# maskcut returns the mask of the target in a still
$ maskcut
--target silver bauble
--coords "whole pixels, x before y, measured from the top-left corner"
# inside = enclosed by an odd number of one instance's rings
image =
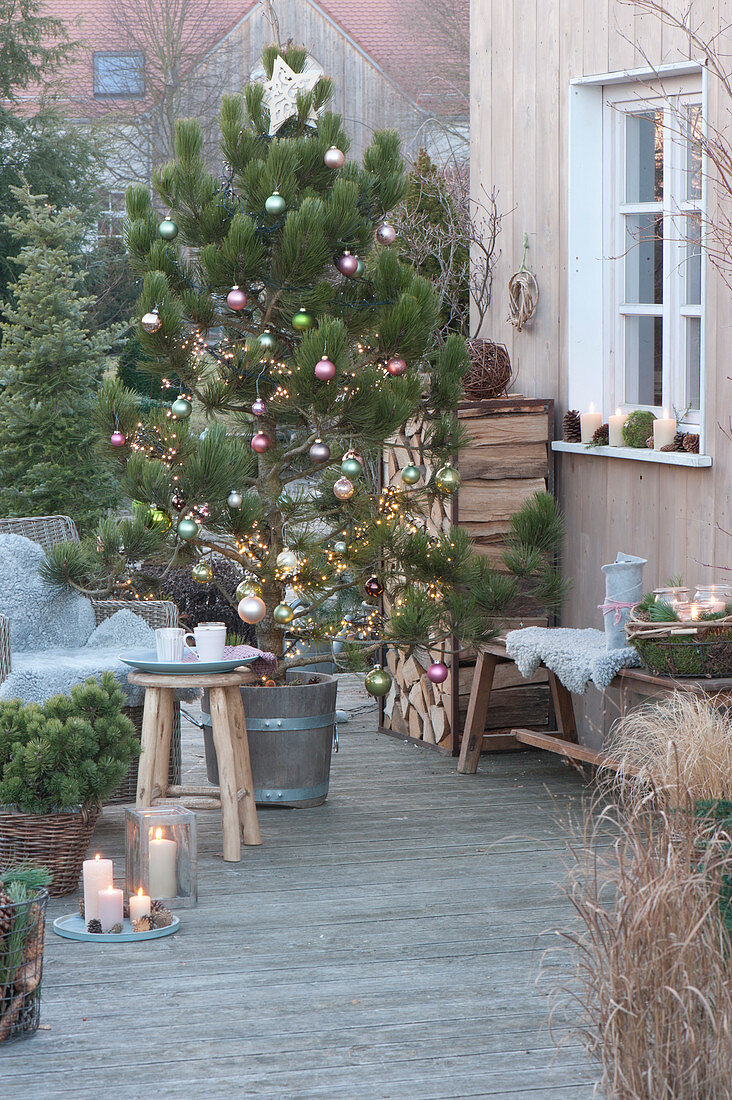
[[[276,559],[276,564],[279,569],[284,572],[291,573],[295,572],[298,566],[298,561],[297,554],[289,548],[284,548],[278,555]]]
[[[142,316],[141,322],[141,326],[146,333],[156,333],[161,327],[162,323],[157,308],[156,308]]]
[[[334,483],[333,488],[334,495],[340,500],[344,501],[350,499],[353,495],[354,491],[354,487],[351,481],[347,477],[343,476]]]
[[[241,492],[235,490],[231,490],[227,498],[227,504],[230,509],[234,510],[240,508],[242,504],[242,496]]]
[[[261,621],[264,617],[266,613],[266,606],[263,600],[257,596],[248,596],[240,601],[237,609],[239,617],[248,624],[253,625]]]

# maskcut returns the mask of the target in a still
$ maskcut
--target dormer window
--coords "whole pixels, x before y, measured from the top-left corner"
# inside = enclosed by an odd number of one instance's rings
[[[141,51],[105,51],[93,53],[93,88],[95,98],[135,98],[145,96],[145,69],[144,56]]]

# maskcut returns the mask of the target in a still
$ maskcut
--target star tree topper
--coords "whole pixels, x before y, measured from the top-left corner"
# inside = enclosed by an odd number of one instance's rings
[[[308,57],[303,73],[294,72],[279,55],[275,60],[271,79],[265,83],[265,102],[270,112],[270,136],[275,135],[288,120],[298,115],[297,98],[298,93],[310,93],[324,72],[312,59]],[[317,111],[312,109],[307,120],[308,124],[316,126],[318,119]]]

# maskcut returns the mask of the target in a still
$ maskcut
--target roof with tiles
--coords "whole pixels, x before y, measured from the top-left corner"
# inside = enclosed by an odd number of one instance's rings
[[[455,49],[441,37],[437,21],[425,17],[425,6],[431,0],[301,0],[319,10],[407,96],[429,110],[432,98],[444,99],[445,88],[451,83],[449,72],[460,60]],[[130,44],[113,0],[46,0],[45,11],[69,24],[69,34],[83,46],[75,60],[67,65],[62,75],[62,95],[72,103],[87,104],[93,100],[93,78],[89,55],[93,51],[129,50]],[[190,22],[183,32],[189,38],[191,56],[200,57],[202,51],[213,49],[224,36],[258,7],[259,0],[216,0],[207,6],[204,20],[197,16],[195,26]],[[455,16],[467,30],[470,0],[452,0]],[[165,5],[154,0],[140,0],[141,8],[160,13]],[[183,0],[173,0],[173,10],[180,10]],[[317,53],[317,42],[304,44]],[[148,25],[150,15],[143,19]]]

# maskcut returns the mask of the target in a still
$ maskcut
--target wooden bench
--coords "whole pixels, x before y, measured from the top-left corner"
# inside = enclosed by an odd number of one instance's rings
[[[475,774],[482,751],[506,751],[521,745],[544,749],[590,765],[612,765],[606,754],[579,744],[572,694],[551,671],[547,669],[550,691],[558,729],[549,733],[517,728],[496,735],[485,732],[485,723],[496,668],[499,664],[512,663],[512,659],[506,653],[504,639],[499,638],[480,652],[475,668],[458,763],[458,773]],[[621,689],[621,714],[626,712],[630,694],[659,698],[676,689],[706,694],[724,695],[732,702],[732,678],[718,679],[677,679],[665,676],[657,676],[640,669],[628,668],[620,671],[608,686]]]

